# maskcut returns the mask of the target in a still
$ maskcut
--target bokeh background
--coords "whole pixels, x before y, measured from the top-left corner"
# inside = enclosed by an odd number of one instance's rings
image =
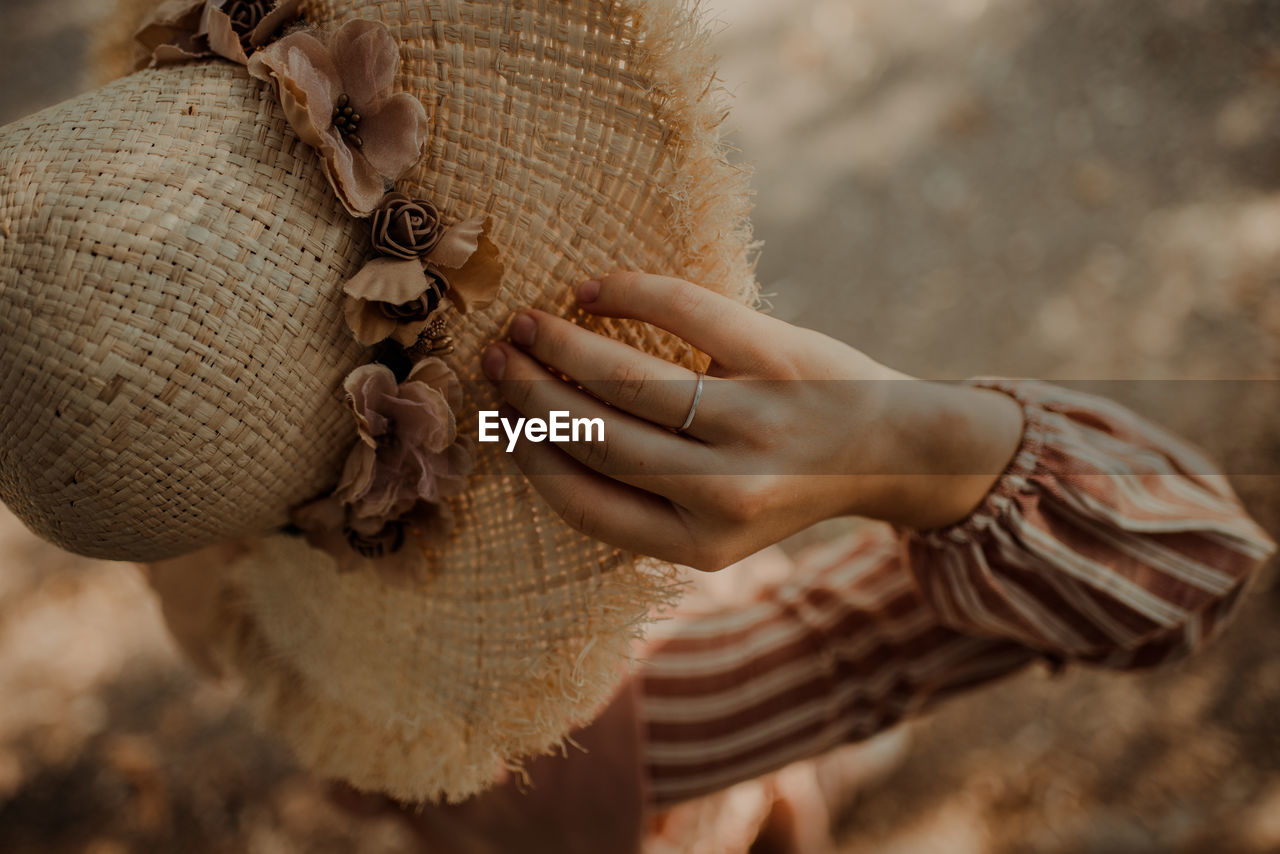
[[[982,374],[1034,375],[1059,380],[1141,380],[1106,386],[1222,457],[1253,513],[1275,536],[1280,530],[1280,219],[1280,3],[1259,0],[707,0],[734,108],[729,121],[738,159],[755,164],[760,279],[777,316],[825,331],[906,372],[940,379]],[[41,542],[0,510],[0,852],[397,852],[413,850],[411,833],[393,817],[358,818],[329,804],[323,785],[298,771],[281,748],[255,730],[229,690],[199,680],[167,638],[155,604],[132,566],[77,559]],[[1229,631],[1197,659],[1141,677],[1076,670],[1054,677],[1034,671],[953,703],[914,726],[907,759],[843,812],[843,852],[1047,852],[1280,852],[1280,590],[1269,570]],[[0,0],[0,124],[89,88],[88,56],[108,0]]]

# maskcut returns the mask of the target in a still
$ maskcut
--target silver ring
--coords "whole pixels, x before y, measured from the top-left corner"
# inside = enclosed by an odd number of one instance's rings
[[[675,432],[682,433],[690,427],[694,419],[702,395],[705,376],[702,372],[698,372],[697,377],[697,384],[694,396],[687,415],[682,425]]]

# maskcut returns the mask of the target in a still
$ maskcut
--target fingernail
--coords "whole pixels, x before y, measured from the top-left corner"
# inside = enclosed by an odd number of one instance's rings
[[[492,346],[486,350],[482,357],[482,368],[489,380],[500,381],[503,377],[506,365],[506,357],[501,348],[496,346]]]
[[[597,280],[592,279],[579,284],[576,290],[576,298],[579,303],[588,303],[592,302],[598,297],[601,287],[601,283]]]
[[[537,328],[536,321],[528,314],[519,314],[513,321],[510,328],[510,336],[514,342],[523,347],[528,348],[533,347]]]

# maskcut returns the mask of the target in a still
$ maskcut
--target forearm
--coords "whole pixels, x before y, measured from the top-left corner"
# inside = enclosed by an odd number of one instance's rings
[[[901,542],[887,526],[871,525],[864,539],[843,551],[824,546],[819,562],[798,566],[787,584],[757,592],[753,609],[725,610],[673,625],[644,670],[642,709],[649,733],[648,766],[655,800],[666,803],[703,793],[872,734],[949,696],[1044,658],[1123,668],[1147,667],[1190,654],[1217,632],[1236,608],[1247,580],[1273,548],[1205,460],[1184,444],[1106,401],[1072,395],[1042,384],[1006,382],[1002,394],[1027,414],[1010,461],[960,524],[927,532],[904,531]]]

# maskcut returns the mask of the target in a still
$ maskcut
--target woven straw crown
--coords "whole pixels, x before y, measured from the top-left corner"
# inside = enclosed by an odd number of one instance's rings
[[[111,559],[160,560],[232,540],[245,540],[238,558],[221,565],[217,645],[224,665],[242,675],[264,715],[316,769],[405,797],[461,797],[486,785],[496,767],[553,745],[606,696],[637,624],[666,593],[669,573],[575,533],[553,514],[495,445],[482,446],[470,489],[453,503],[457,529],[431,558],[433,577],[415,590],[386,587],[368,575],[339,575],[328,557],[293,537],[273,534],[295,506],[332,486],[355,435],[340,383],[367,355],[344,326],[340,288],[369,254],[367,226],[342,210],[311,151],[292,134],[270,90],[233,65],[214,61],[140,72],[0,130],[0,496],[35,532],[73,551]],[[744,301],[753,298],[744,174],[723,160],[712,70],[696,20],[678,0],[483,2],[404,0],[311,0],[302,17],[326,32],[355,17],[386,22],[402,49],[400,88],[419,96],[431,116],[432,135],[423,160],[396,188],[435,203],[453,220],[486,212],[508,269],[495,305],[449,322],[458,347],[447,360],[467,388],[459,429],[474,434],[478,410],[497,408],[495,396],[479,378],[479,355],[519,305],[569,314],[574,282],[605,269],[637,269],[685,277]],[[694,367],[702,357],[672,337],[640,324],[584,319],[593,329]]]

